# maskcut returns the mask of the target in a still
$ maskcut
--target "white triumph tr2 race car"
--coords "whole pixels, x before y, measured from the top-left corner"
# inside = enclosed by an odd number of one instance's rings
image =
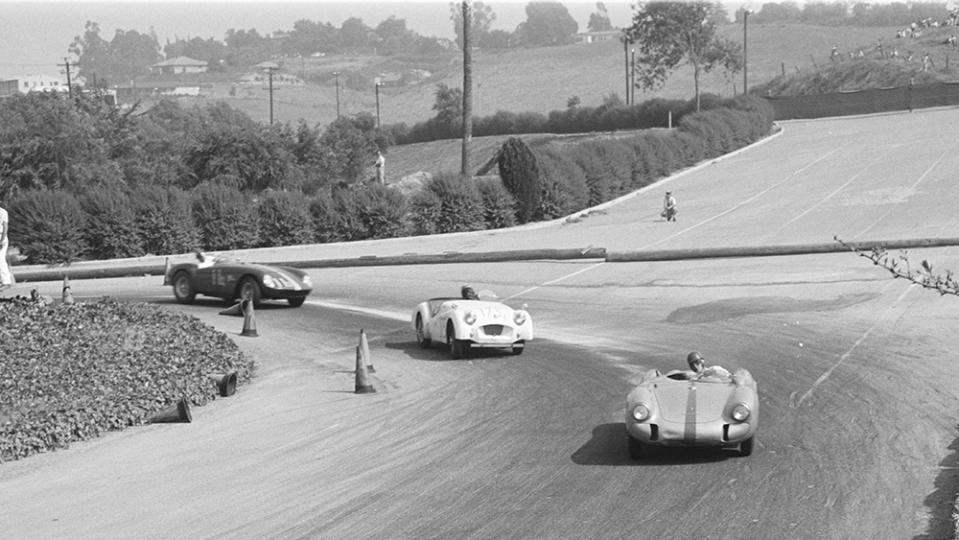
[[[752,453],[758,421],[758,398],[757,385],[748,370],[740,369],[727,376],[698,376],[690,371],[674,370],[662,375],[658,370],[649,370],[628,395],[625,414],[628,445],[630,458],[636,460],[643,458],[651,447],[737,447],[740,455],[747,456]]]
[[[430,299],[417,305],[412,314],[412,323],[420,348],[429,348],[434,340],[444,342],[454,360],[467,356],[471,348],[496,348],[509,349],[513,355],[522,354],[526,343],[533,339],[532,321],[525,305],[520,309],[516,310],[496,299],[496,295],[486,290],[479,292],[478,299],[468,299],[448,297]]]

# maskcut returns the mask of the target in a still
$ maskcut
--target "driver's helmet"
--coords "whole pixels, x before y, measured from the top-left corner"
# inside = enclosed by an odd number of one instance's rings
[[[704,357],[700,353],[696,352],[690,352],[687,357],[687,362],[690,368],[695,371],[699,371],[705,363]],[[696,367],[699,366],[699,369]]]
[[[461,297],[464,299],[476,299],[477,297],[475,291],[468,285],[463,285],[461,289]]]

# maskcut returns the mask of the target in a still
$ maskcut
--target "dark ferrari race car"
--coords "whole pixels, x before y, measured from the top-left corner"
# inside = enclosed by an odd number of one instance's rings
[[[254,306],[259,306],[263,299],[284,299],[293,307],[300,307],[312,290],[312,281],[309,275],[302,270],[288,267],[243,262],[233,258],[219,256],[205,263],[200,261],[178,264],[172,267],[166,277],[165,284],[172,285],[174,295],[179,303],[193,303],[197,294],[221,298],[229,302],[237,300],[251,300]]]

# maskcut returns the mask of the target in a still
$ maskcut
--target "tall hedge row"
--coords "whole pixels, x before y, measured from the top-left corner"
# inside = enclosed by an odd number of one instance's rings
[[[40,190],[23,191],[10,201],[11,239],[30,263],[61,263],[85,258],[118,257],[183,253],[199,248],[212,251],[311,243],[320,243],[489,229],[562,217],[633,191],[682,168],[746,145],[769,133],[773,118],[769,104],[755,97],[726,100],[710,110],[685,115],[677,129],[659,129],[579,143],[559,140],[531,147],[518,137],[509,138],[502,146],[497,164],[500,178],[465,179],[454,173],[440,173],[408,197],[392,187],[374,183],[333,184],[308,196],[298,190],[264,190],[255,194],[229,182],[205,181],[187,192],[175,187],[138,186],[129,191],[108,187],[92,190],[78,200],[65,192]]]

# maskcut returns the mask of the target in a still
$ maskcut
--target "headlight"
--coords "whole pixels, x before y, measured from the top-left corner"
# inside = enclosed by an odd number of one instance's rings
[[[641,422],[647,420],[650,416],[650,411],[648,407],[644,404],[638,404],[633,408],[632,413],[633,418],[637,421]]]
[[[465,323],[469,325],[471,325],[475,323],[477,319],[476,315],[472,311],[465,313],[464,319]]]
[[[525,312],[521,311],[517,311],[515,312],[514,313],[514,321],[517,325],[521,325],[525,323],[527,317]]]
[[[307,286],[312,288],[313,284],[311,277],[308,275],[304,275],[301,280],[302,280],[303,284]]]
[[[263,276],[262,281],[265,286],[269,288],[273,288],[274,289],[279,288],[278,284],[272,276],[267,274]]]
[[[750,414],[750,409],[744,404],[740,403],[733,407],[731,414],[732,418],[738,422],[743,422],[749,418]]]

